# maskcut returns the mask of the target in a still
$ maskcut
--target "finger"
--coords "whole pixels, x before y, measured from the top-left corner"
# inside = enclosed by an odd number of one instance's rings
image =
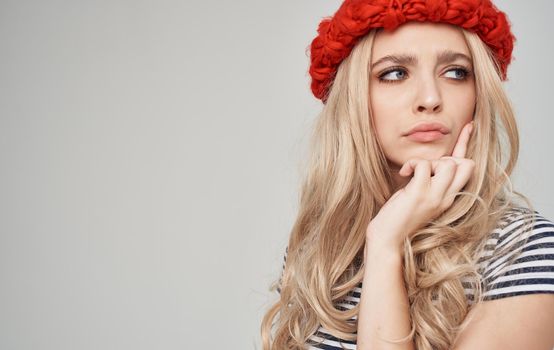
[[[422,188],[426,190],[429,187],[432,169],[432,161],[424,159],[418,158],[412,158],[407,161],[400,170],[399,174],[402,176],[409,176],[413,171],[413,177],[410,181],[406,186],[406,188]]]
[[[399,171],[399,175],[405,177],[410,176],[413,172],[417,163],[417,162],[423,160],[420,158],[409,158],[403,165],[400,169]]]
[[[456,161],[449,157],[443,157],[438,161],[436,166],[434,170],[434,174],[431,179],[431,183],[430,194],[433,198],[438,198],[443,199],[450,188],[457,172],[458,165]]]
[[[423,161],[430,161],[422,158],[415,157],[407,160],[400,169],[398,174],[404,177],[411,175],[414,171],[417,164]]]
[[[421,161],[426,161],[431,163],[431,175],[435,174],[433,169],[434,169],[440,161],[439,159],[430,160],[416,157],[417,158],[412,158],[405,162],[398,172],[401,176],[405,177],[411,175],[412,175],[413,172],[417,164]],[[442,157],[445,158],[451,158],[453,157],[447,156]]]
[[[464,127],[460,133],[456,144],[452,153],[452,157],[463,158],[465,158],[468,143],[471,136],[471,134],[473,130],[473,121],[464,126]]]
[[[461,191],[463,187],[467,184],[474,172],[475,164],[474,160],[468,159],[458,159],[459,163],[457,167],[456,173],[452,182],[445,195],[445,199],[451,204],[453,201],[456,194]]]
[[[405,177],[411,175],[414,169],[415,165],[415,164],[419,158],[411,158],[403,164],[398,173],[400,174],[398,175]]]

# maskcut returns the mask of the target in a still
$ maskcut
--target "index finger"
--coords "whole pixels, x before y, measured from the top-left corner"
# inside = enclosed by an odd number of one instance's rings
[[[452,157],[466,158],[465,157],[467,149],[467,148],[473,127],[473,121],[465,125],[460,134],[457,142],[452,153]]]

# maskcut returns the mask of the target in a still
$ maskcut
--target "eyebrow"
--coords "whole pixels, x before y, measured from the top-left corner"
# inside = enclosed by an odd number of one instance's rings
[[[409,65],[413,65],[417,64],[418,60],[416,56],[409,54],[394,54],[392,55],[387,55],[381,58],[375,62],[371,65],[371,69],[380,64],[389,61],[398,64]],[[468,64],[472,62],[470,57],[462,53],[449,50],[438,53],[437,56],[437,64],[449,63],[459,59],[467,60]]]

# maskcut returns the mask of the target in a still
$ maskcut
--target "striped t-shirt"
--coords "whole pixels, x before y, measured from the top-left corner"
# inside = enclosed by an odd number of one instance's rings
[[[518,207],[512,209],[503,216],[497,228],[492,231],[478,260],[478,269],[481,274],[485,288],[483,296],[484,300],[491,300],[520,295],[540,293],[554,293],[554,223],[540,215],[536,210],[533,214],[527,209]],[[324,327],[320,326],[318,330],[310,338],[310,349],[338,350],[343,349],[356,349],[356,341],[351,341],[335,338]],[[362,281],[344,298],[344,302],[336,304],[337,309],[351,309],[359,303],[362,290]],[[470,283],[462,281],[468,300],[468,304],[473,304],[473,290]],[[526,221],[532,214],[535,219],[533,229],[527,234],[523,235]],[[491,259],[495,252],[510,244],[516,244],[506,253]],[[520,252],[521,243],[524,243],[520,254],[515,260],[511,259],[512,255]],[[283,264],[284,271],[288,248],[286,249]],[[350,321],[356,320],[355,315]]]

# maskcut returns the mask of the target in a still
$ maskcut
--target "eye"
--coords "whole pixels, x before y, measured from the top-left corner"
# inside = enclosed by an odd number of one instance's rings
[[[397,81],[401,80],[405,78],[407,74],[405,70],[400,68],[394,68],[386,71],[379,75],[378,77],[381,82],[385,82],[385,83]],[[396,77],[398,79],[389,79],[392,77]],[[389,76],[389,78],[385,78],[385,77]]]
[[[452,72],[454,72],[454,76],[452,78],[456,80],[464,80],[468,78],[468,77],[471,73],[469,69],[462,67],[457,67],[447,71],[447,73]]]

